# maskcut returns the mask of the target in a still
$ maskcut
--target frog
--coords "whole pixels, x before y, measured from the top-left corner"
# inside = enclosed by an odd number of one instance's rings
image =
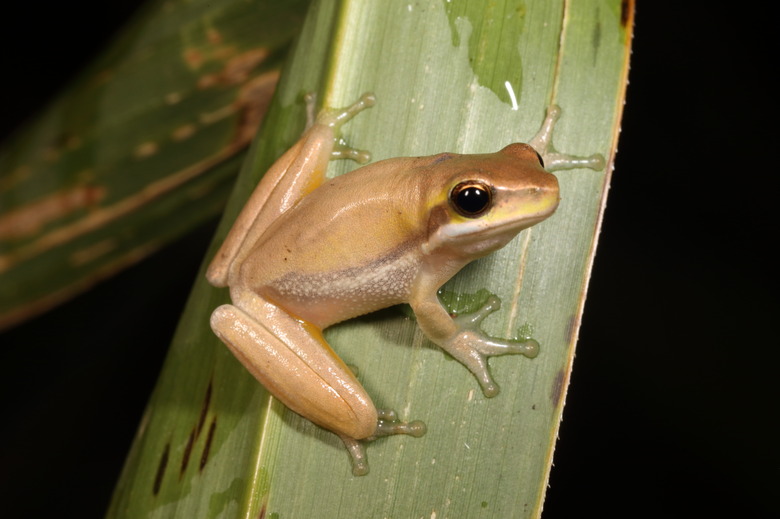
[[[248,199],[208,267],[206,277],[214,287],[229,287],[231,302],[215,308],[210,319],[211,328],[247,370],[277,399],[297,414],[340,437],[350,456],[355,477],[370,472],[364,443],[385,435],[402,434],[419,437],[427,432],[423,421],[402,422],[393,410],[377,409],[354,373],[332,349],[322,331],[339,322],[402,303],[409,304],[424,335],[472,372],[486,397],[493,397],[500,392],[488,366],[489,357],[514,353],[533,359],[539,352],[539,344],[531,338],[505,340],[489,336],[480,328],[483,320],[501,307],[500,299],[493,295],[475,312],[453,316],[438,299],[437,291],[467,264],[503,247],[523,230],[551,216],[559,205],[559,183],[551,171],[584,167],[596,170],[605,167],[602,156],[574,157],[555,152],[551,147],[552,131],[561,109],[551,105],[537,135],[527,143],[513,143],[494,153],[474,154],[440,153],[432,156],[389,158],[368,164],[370,153],[345,146],[340,139],[340,127],[377,101],[373,93],[365,93],[354,103],[342,109],[324,109],[314,118],[314,96],[307,96],[307,127],[298,141],[269,168]],[[332,179],[326,176],[329,161],[344,157],[366,165]]]

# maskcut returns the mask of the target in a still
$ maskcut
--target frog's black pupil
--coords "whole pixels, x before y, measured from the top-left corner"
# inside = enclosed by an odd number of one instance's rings
[[[462,183],[455,187],[452,194],[452,201],[457,211],[464,216],[471,217],[480,215],[489,207],[491,199],[491,194],[488,187],[477,183]]]

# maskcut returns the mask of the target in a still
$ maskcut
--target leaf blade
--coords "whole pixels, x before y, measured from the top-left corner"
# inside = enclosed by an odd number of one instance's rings
[[[608,172],[573,172],[560,176],[569,209],[527,232],[499,253],[469,265],[448,286],[457,292],[472,292],[485,287],[502,295],[506,309],[485,323],[486,332],[500,336],[530,323],[544,350],[535,360],[513,357],[492,359],[490,367],[504,390],[496,399],[484,399],[470,373],[428,343],[408,318],[392,309],[329,328],[325,336],[347,363],[358,366],[362,382],[378,406],[396,408],[404,418],[426,420],[429,432],[422,438],[383,438],[368,447],[372,474],[354,479],[339,439],[272,403],[215,338],[204,337],[209,309],[224,301],[227,295],[197,284],[160,383],[169,385],[188,341],[198,345],[219,392],[208,411],[228,418],[217,448],[229,459],[253,458],[254,477],[216,462],[208,468],[242,480],[232,497],[250,496],[236,515],[365,517],[464,516],[535,517],[540,513],[576,336]],[[531,23],[516,47],[525,50],[519,110],[495,91],[501,80],[484,87],[471,69],[469,38],[476,23],[458,15],[453,21],[439,2],[408,4],[323,1],[315,4],[293,59],[285,72],[265,135],[255,144],[222,227],[223,234],[260,174],[294,139],[304,120],[298,97],[303,90],[318,90],[326,105],[343,106],[367,89],[376,92],[379,104],[344,127],[344,137],[351,145],[372,150],[375,158],[434,153],[446,150],[470,153],[493,151],[511,142],[530,139],[540,123],[546,105],[555,98],[565,111],[554,143],[565,152],[611,154],[617,120],[615,97],[622,97],[627,37],[610,40],[612,54],[598,70],[612,86],[608,96],[595,96],[594,84],[570,88],[568,76],[589,77],[581,59],[566,60],[567,42],[559,33],[579,26],[578,16],[596,10],[601,32],[625,35],[631,27],[607,18],[614,9],[598,9],[599,2],[507,2],[505,9],[523,8]],[[155,445],[130,465],[154,464],[165,444],[161,431],[169,419],[159,409]],[[166,489],[182,504],[203,498],[170,484]],[[165,407],[174,387],[156,393],[151,409]],[[586,118],[569,106],[594,97],[602,98],[599,104],[585,104]],[[177,383],[187,385],[209,371],[202,366],[198,377],[182,370]],[[330,167],[338,175],[354,166],[341,162]],[[577,30],[592,36],[594,23]],[[269,429],[252,434],[263,420]],[[267,477],[267,486],[248,483]],[[128,493],[120,484],[117,500]],[[177,431],[181,444],[187,434]]]

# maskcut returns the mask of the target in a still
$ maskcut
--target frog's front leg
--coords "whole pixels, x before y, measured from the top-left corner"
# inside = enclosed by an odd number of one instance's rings
[[[543,166],[548,172],[580,168],[588,168],[598,171],[604,168],[605,164],[605,158],[600,154],[594,154],[587,157],[583,157],[560,153],[555,151],[552,145],[552,138],[555,125],[561,114],[560,106],[552,105],[548,107],[545,118],[538,132],[528,143],[539,153],[543,160]]]
[[[436,288],[431,287],[422,292],[410,302],[420,327],[426,336],[469,369],[478,380],[485,396],[492,397],[498,394],[500,390],[489,370],[488,357],[509,354],[521,354],[530,358],[537,357],[539,350],[539,344],[533,339],[521,341],[496,339],[486,335],[480,328],[481,323],[486,317],[500,308],[500,300],[495,296],[491,296],[481,308],[475,312],[452,317],[438,300]]]
[[[359,441],[389,434],[409,434],[417,437],[425,432],[425,426],[419,422],[403,423],[395,419],[388,419],[392,412],[376,409],[370,398],[352,372],[332,350],[317,327],[294,318],[275,305],[254,293],[235,289],[231,294],[234,305],[222,305],[213,312],[211,319],[212,329],[253,376],[263,384],[270,393],[293,411],[340,436],[352,457],[354,475],[363,475],[369,471],[363,446]]]

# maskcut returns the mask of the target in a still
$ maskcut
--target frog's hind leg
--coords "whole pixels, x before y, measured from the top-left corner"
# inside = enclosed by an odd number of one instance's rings
[[[347,448],[352,460],[353,474],[357,476],[369,473],[364,446],[360,440],[372,440],[378,437],[394,434],[406,434],[418,437],[425,433],[425,425],[421,422],[402,423],[393,411],[377,410],[370,398],[352,372],[332,350],[317,327],[300,321],[258,296],[250,293],[235,294],[236,305],[222,305],[214,311],[211,318],[211,326],[215,333],[255,378],[263,384],[270,393],[292,410],[311,421],[339,435]]]
[[[257,296],[249,295],[237,300],[235,305],[222,305],[213,312],[211,319],[212,329],[256,379],[262,383],[270,393],[292,410],[313,422],[338,434],[357,439],[366,438],[376,433],[378,414],[369,396],[350,370],[332,350],[316,327],[295,319],[274,305]]]

